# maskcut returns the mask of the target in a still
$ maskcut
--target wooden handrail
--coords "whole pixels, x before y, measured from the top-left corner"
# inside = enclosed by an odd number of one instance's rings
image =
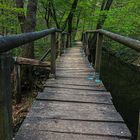
[[[100,29],[98,30],[92,30],[94,31],[90,30],[85,32],[86,33],[99,33],[112,39],[113,40],[118,42],[122,44],[127,46],[128,47],[133,49],[139,52],[140,52],[140,41],[138,40],[123,36],[112,32],[107,31],[107,30]]]
[[[8,51],[14,48],[20,47],[20,46],[31,42],[37,40],[46,36],[55,32],[60,32],[61,30],[54,28],[50,28],[52,29],[47,29],[42,31],[34,32],[26,33],[17,35],[9,36],[5,36],[0,38],[0,53]]]
[[[104,35],[112,39],[113,40],[118,42],[129,47],[130,48],[131,48],[139,52],[140,52],[140,41],[138,40],[137,40],[123,36],[117,34],[104,30],[101,29],[97,31],[99,32],[99,33]]]

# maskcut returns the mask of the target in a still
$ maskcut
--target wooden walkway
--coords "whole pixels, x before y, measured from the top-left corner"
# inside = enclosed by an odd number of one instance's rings
[[[58,79],[49,79],[46,83],[44,92],[38,94],[37,98],[34,102],[31,109],[21,127],[18,133],[15,138],[17,140],[131,140],[131,135],[121,116],[116,110],[112,102],[112,98],[109,92],[108,93],[102,83],[95,83],[93,80],[93,75],[94,71],[93,69],[85,57],[80,44],[75,47],[66,50],[65,54],[62,55],[57,61],[57,70],[56,74]]]

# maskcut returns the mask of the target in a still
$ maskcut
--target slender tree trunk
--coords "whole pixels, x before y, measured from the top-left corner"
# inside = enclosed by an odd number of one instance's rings
[[[27,10],[26,22],[25,25],[26,25],[25,28],[25,32],[31,32],[35,31],[36,23],[36,19],[37,5],[38,0],[30,0],[28,1]],[[24,46],[22,54],[23,57],[30,58],[34,58],[34,42],[30,43]]]
[[[67,47],[68,45],[71,41],[71,37],[73,24],[72,25],[74,14],[78,4],[78,0],[74,0],[69,14],[68,17],[65,22],[63,27],[63,31],[65,29],[67,24],[68,24],[68,29],[69,37],[67,39]],[[70,45],[71,45],[71,44],[70,43]]]
[[[18,20],[20,25],[21,31],[23,34],[25,31],[25,24],[26,18],[24,12],[24,11],[18,14]],[[24,0],[16,0],[16,7],[19,8],[24,9]]]
[[[64,24],[62,29],[65,30],[66,26],[67,28],[67,23],[71,23],[72,19],[73,19],[74,13],[77,7],[78,1],[79,0],[74,0],[72,4],[72,6],[68,16]],[[67,30],[71,30],[72,25],[69,25],[69,29]]]
[[[80,20],[81,10],[80,10],[76,18],[76,22],[75,31],[72,39],[75,39],[76,33],[77,35],[77,31],[79,24]]]
[[[31,32],[35,31],[36,23],[36,18],[37,6],[38,0],[28,0],[27,10],[26,17],[23,10],[23,12],[18,14],[18,19],[21,29],[21,31],[22,33],[27,32]],[[25,57],[30,58],[34,58],[34,43],[32,43],[34,42],[30,43],[24,46],[22,53],[22,56]],[[24,0],[16,0],[16,7],[18,8],[22,8],[24,11]]]
[[[95,61],[95,55],[96,51],[95,53],[96,48],[96,44],[95,46],[97,38],[97,34],[94,34],[89,41],[89,51],[90,49],[89,61],[94,63]],[[104,0],[103,1],[101,7],[101,11],[109,11],[110,8],[113,2],[113,0],[106,0],[108,1]],[[101,13],[97,24],[96,29],[101,29],[103,26],[107,17],[107,15],[105,14],[102,15]]]
[[[59,29],[60,27],[59,23],[58,23],[56,14],[56,10],[54,6],[53,0],[51,2],[52,11],[52,15],[53,19],[55,22],[57,28]]]

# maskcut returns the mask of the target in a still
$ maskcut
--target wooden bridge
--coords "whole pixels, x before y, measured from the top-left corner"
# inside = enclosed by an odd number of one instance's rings
[[[66,48],[63,36],[59,46],[58,52],[59,56],[64,49],[64,53],[56,59],[56,38],[55,33],[59,30],[51,29],[40,32],[36,32],[35,35],[31,34],[30,33],[18,36],[18,42],[17,40],[17,36],[8,37],[0,39],[1,62],[0,87],[3,91],[0,91],[0,103],[4,106],[1,106],[2,112],[0,112],[1,117],[0,122],[3,125],[0,125],[0,140],[8,140],[12,139],[11,118],[11,110],[9,109],[11,105],[11,99],[5,97],[9,97],[10,93],[10,88],[9,84],[10,78],[10,66],[5,65],[6,63],[10,63],[11,58],[8,54],[4,52],[21,45],[40,38],[49,34],[51,34],[51,72],[50,79],[46,81],[44,86],[45,88],[43,92],[39,93],[30,110],[25,120],[19,130],[15,138],[17,140],[27,140],[31,139],[38,140],[46,140],[44,139],[53,140],[131,140],[131,134],[124,121],[113,105],[112,100],[111,94],[107,92],[102,82],[99,78],[101,58],[102,43],[103,39],[103,34],[134,49],[140,51],[139,46],[140,42],[136,40],[134,45],[134,40],[123,37],[103,30],[93,31],[99,34],[97,39],[96,54],[95,71],[92,66],[88,61],[83,50],[88,46],[86,39],[82,42],[77,42],[70,48]],[[40,61],[35,64],[41,64],[47,66],[47,65]],[[92,32],[91,31],[85,32],[85,39],[87,34]],[[16,60],[17,63],[21,61]],[[8,45],[8,48],[4,47]],[[32,62],[30,59],[30,63]]]

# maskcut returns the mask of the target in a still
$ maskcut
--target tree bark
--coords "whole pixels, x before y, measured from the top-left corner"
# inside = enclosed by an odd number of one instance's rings
[[[69,14],[64,24],[63,29],[64,31],[67,26],[68,23],[68,29],[69,37],[67,39],[67,44],[66,42],[67,46],[68,46],[68,45],[71,41],[72,25],[73,26],[72,22],[73,22],[74,13],[76,9],[78,4],[78,0],[74,0],[72,4],[72,6]],[[70,41],[70,42],[69,43],[69,41]]]
[[[25,31],[25,24],[26,18],[24,12],[20,13],[18,13],[18,20],[20,25],[21,31],[23,34]],[[24,0],[16,0],[16,7],[19,8],[24,9]]]
[[[95,33],[91,38],[89,41],[89,49],[90,53],[89,57],[89,61],[94,63],[95,61],[95,55],[96,51],[95,53],[96,48],[97,34]],[[110,8],[113,2],[113,0],[106,0],[108,1],[104,0],[103,1],[101,7],[101,11],[109,11]],[[96,27],[96,31],[97,29],[101,29],[103,26],[107,17],[107,16],[105,13],[103,16],[101,13]]]
[[[52,13],[53,20],[54,20],[57,28],[59,29],[60,27],[59,22],[58,24],[56,13],[56,9],[55,9],[53,1],[51,1]]]
[[[26,15],[25,16],[24,12],[18,14],[18,20],[20,24],[21,30],[22,33],[27,32],[31,32],[35,31],[36,23],[36,18],[37,6],[38,0],[28,0],[27,11]],[[30,43],[24,46],[23,50],[22,51],[22,56],[25,57],[30,58],[34,58],[34,43],[32,43],[34,42]],[[19,8],[24,9],[24,0],[16,0],[16,7]]]
[[[25,28],[25,32],[31,32],[35,31],[36,23],[36,19],[37,5],[38,0],[30,0],[28,1],[27,10],[26,23],[24,24],[26,24]],[[34,42],[28,44],[26,44],[23,49],[22,54],[23,57],[32,58],[34,58]]]
[[[72,21],[74,16],[74,13],[77,7],[78,1],[79,0],[74,0],[72,4],[72,6],[68,16],[63,26],[63,29],[64,31],[67,26],[67,22],[69,24],[70,22],[71,25],[69,25],[68,29],[69,27],[68,31],[70,31],[72,27]]]

